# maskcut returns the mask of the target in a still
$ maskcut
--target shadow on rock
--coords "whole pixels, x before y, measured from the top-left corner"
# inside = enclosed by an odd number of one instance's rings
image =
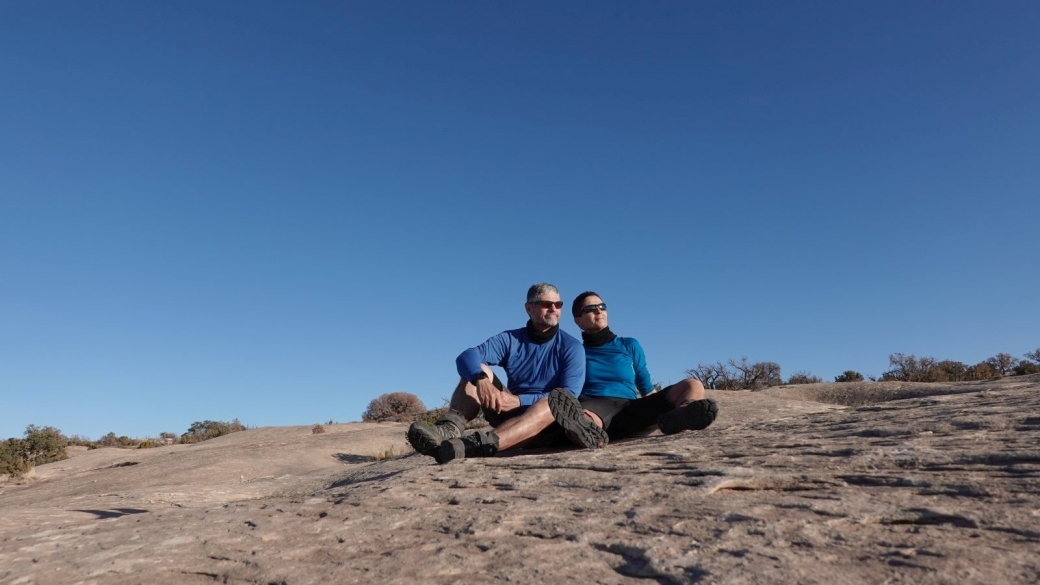
[[[341,462],[348,464],[357,464],[371,462],[377,459],[373,456],[360,455],[343,453],[337,453],[333,456]]]
[[[97,510],[79,509],[73,511],[94,514],[98,520],[105,519],[116,518],[128,515],[146,513],[150,510],[131,508],[117,508],[109,510]]]

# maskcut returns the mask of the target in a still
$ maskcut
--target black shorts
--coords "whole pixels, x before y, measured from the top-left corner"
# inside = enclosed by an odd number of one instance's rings
[[[625,399],[609,397],[582,396],[579,399],[583,407],[599,416],[605,427],[611,440],[635,436],[654,430],[659,416],[673,409],[662,390],[637,399]]]

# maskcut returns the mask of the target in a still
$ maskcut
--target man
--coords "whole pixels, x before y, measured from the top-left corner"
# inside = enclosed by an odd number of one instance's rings
[[[647,434],[659,428],[666,435],[689,430],[703,430],[714,421],[718,413],[718,404],[712,399],[706,398],[704,387],[699,380],[688,378],[655,393],[642,347],[636,339],[618,336],[609,329],[607,305],[596,292],[586,291],[575,298],[572,304],[572,315],[576,324],[581,330],[587,361],[586,378],[579,400],[567,393],[551,392],[547,402],[556,419],[579,443],[586,444],[585,440],[571,429],[577,420],[589,421],[600,429],[606,429],[611,440]]]
[[[498,451],[526,445],[555,422],[545,397],[554,389],[576,396],[585,382],[585,350],[576,338],[559,329],[559,320],[563,305],[557,287],[547,283],[531,285],[527,293],[525,307],[529,320],[524,328],[505,331],[460,354],[455,362],[461,379],[451,398],[448,411],[433,425],[417,422],[410,426],[406,437],[418,453],[435,457],[440,464],[467,457],[495,455]],[[481,430],[463,435],[466,423],[482,412],[494,430]],[[502,366],[506,371],[510,388],[505,388],[489,366]],[[592,431],[597,446],[606,442],[606,433]],[[584,428],[595,425],[578,422]]]

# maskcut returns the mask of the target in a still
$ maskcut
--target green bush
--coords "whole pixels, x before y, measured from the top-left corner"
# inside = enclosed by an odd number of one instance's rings
[[[835,378],[835,382],[839,383],[856,382],[860,382],[864,381],[864,376],[860,373],[856,371],[851,370],[847,370]]]
[[[11,438],[0,442],[0,474],[7,474],[13,476],[17,476],[27,471],[27,463],[23,457],[23,441],[15,438]]]
[[[116,436],[114,432],[110,432],[97,441],[97,444],[101,447],[128,448],[133,448],[138,442],[124,435],[122,436]]]
[[[981,362],[968,368],[966,375],[968,380],[986,380],[998,377],[999,374],[993,369],[991,365],[985,362]]]
[[[1040,364],[1029,361],[1022,361],[1014,368],[1014,375],[1024,375],[1040,373]]]
[[[67,459],[66,449],[68,442],[67,438],[58,429],[49,426],[41,427],[30,425],[26,428],[24,442],[24,456],[30,466],[40,465],[56,461]]]
[[[791,376],[787,383],[789,385],[794,385],[818,383],[823,382],[823,379],[808,372],[797,372]]]
[[[197,421],[190,426],[187,432],[181,435],[180,442],[186,444],[196,443],[232,433],[246,430],[246,428],[237,418],[230,422],[218,421]]]
[[[945,382],[956,381],[962,381],[967,380],[968,365],[962,362],[951,360],[944,360],[936,363],[934,374],[935,381]]]
[[[97,448],[94,444],[95,442],[86,437],[79,435],[73,435],[68,437],[68,446],[84,446],[90,448]]]
[[[41,427],[34,425],[28,425],[25,431],[23,439],[10,438],[0,443],[0,472],[14,476],[21,475],[36,466],[69,458],[66,453],[68,439],[57,429],[49,426]]]

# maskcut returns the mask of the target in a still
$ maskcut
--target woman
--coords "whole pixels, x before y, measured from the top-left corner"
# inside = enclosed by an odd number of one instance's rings
[[[568,392],[553,391],[549,397],[549,406],[555,419],[575,441],[587,447],[599,446],[604,428],[611,440],[650,433],[656,428],[668,435],[687,430],[701,430],[710,425],[718,414],[718,405],[713,399],[706,399],[703,384],[694,378],[688,378],[655,393],[642,347],[636,339],[616,336],[609,328],[606,303],[594,292],[588,291],[579,295],[572,303],[572,315],[582,334],[586,357],[586,378],[580,397],[576,399]]]

